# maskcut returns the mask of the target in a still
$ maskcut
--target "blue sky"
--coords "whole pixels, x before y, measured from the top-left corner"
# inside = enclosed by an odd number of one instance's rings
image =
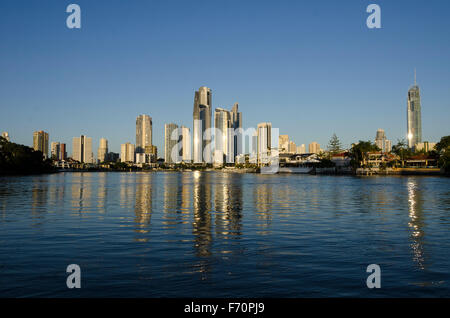
[[[213,106],[231,108],[234,102],[239,102],[245,127],[253,127],[259,122],[269,121],[298,144],[318,141],[324,148],[334,132],[346,146],[360,139],[373,141],[377,129],[382,127],[393,142],[406,135],[406,95],[416,69],[422,97],[423,136],[425,140],[436,141],[450,132],[450,1],[440,1],[305,1],[195,0],[173,1],[63,0],[43,1],[1,0],[0,8],[0,131],[8,131],[14,142],[31,145],[33,130],[49,131],[51,141],[66,142],[71,155],[72,137],[84,134],[93,137],[95,155],[101,137],[108,138],[111,151],[119,152],[121,143],[135,142],[135,120],[138,114],[149,114],[153,119],[154,144],[163,155],[163,123],[173,122],[191,127],[194,91],[204,84],[213,90]],[[82,12],[82,28],[74,31],[66,27],[66,6],[72,2],[80,5]],[[366,28],[366,6],[375,2],[381,6],[382,29]]]

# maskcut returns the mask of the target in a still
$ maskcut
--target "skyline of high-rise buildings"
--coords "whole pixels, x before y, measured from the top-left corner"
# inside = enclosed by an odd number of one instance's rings
[[[238,102],[233,104],[231,111],[221,107],[215,108],[213,117],[215,131],[211,128],[212,90],[206,86],[202,86],[194,93],[194,103],[193,118],[194,124],[192,137],[188,127],[176,125],[179,136],[179,140],[168,140],[165,133],[164,146],[164,157],[167,158],[167,147],[182,141],[177,161],[200,163],[213,162],[212,158],[217,162],[234,162],[238,155],[244,154],[244,145],[241,137],[243,122]],[[415,78],[413,86],[408,90],[407,107],[407,131],[408,147],[426,149],[422,141],[421,106],[420,91]],[[143,114],[136,117],[136,142],[134,150],[135,162],[145,163],[156,162],[157,156],[157,151],[152,139],[152,118],[148,115]],[[94,162],[94,157],[92,151],[92,138],[82,136],[74,138],[72,153],[73,159],[83,162]],[[286,135],[279,135],[279,153],[306,153],[305,144],[299,146]],[[43,152],[44,156],[48,159],[48,133],[36,130],[33,134],[33,148]],[[391,141],[386,138],[384,131],[379,129],[375,138],[375,144],[384,152],[389,152],[392,147]],[[108,142],[105,138],[101,138],[97,153],[97,157],[100,162],[108,160]],[[51,142],[51,153],[54,158],[61,159],[66,158],[61,151],[59,142]],[[310,142],[308,153],[321,153],[320,145],[316,142]],[[8,132],[3,132],[2,137],[9,138]],[[261,146],[256,138],[257,147]],[[217,156],[220,152],[224,157]],[[139,154],[145,154],[142,158]],[[255,136],[257,139],[258,131]]]

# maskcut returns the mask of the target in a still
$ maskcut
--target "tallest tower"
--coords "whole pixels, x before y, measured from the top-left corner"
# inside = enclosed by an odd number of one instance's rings
[[[209,163],[211,162],[211,148],[210,144],[211,140],[211,119],[212,97],[212,93],[210,88],[202,86],[195,93],[194,99],[193,118],[193,159],[194,163],[200,163],[204,162]]]
[[[420,91],[418,86],[416,82],[416,72],[414,78],[414,85],[410,88],[408,92],[407,105],[407,130],[408,144],[409,148],[413,148],[416,144],[422,142],[422,133],[421,114],[421,110]]]

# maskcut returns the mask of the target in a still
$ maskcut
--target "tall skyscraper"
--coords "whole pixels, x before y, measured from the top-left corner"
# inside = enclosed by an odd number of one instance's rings
[[[376,134],[375,143],[382,152],[390,152],[391,150],[391,141],[387,139],[385,133],[383,129],[378,129]]]
[[[98,149],[97,158],[99,162],[105,162],[108,158],[108,143],[107,139],[101,137],[99,147]]]
[[[148,115],[139,115],[136,120],[136,153],[145,153],[145,147],[147,146],[151,146],[152,144],[152,118]]]
[[[58,142],[51,142],[51,157],[52,159],[59,160],[60,158],[60,143]]]
[[[121,144],[121,151],[120,158],[121,162],[125,162],[134,163],[135,161],[135,145],[128,142],[124,144]]]
[[[2,132],[1,136],[7,140],[9,142],[10,141],[10,137],[8,132]]]
[[[33,134],[33,147],[35,151],[41,151],[43,154],[45,159],[49,158],[48,157],[49,143],[48,145],[49,137],[48,133],[47,133],[43,131],[35,131]]]
[[[236,157],[244,153],[243,149],[244,143],[242,139],[242,131],[243,125],[242,112],[239,112],[239,107],[238,103],[235,103],[232,108],[231,115],[231,125],[234,131],[233,138],[234,139],[233,146],[233,152],[231,155],[234,161]]]
[[[178,163],[180,160],[180,151],[177,147],[178,142],[181,140],[180,133],[177,125],[173,123],[168,123],[170,124],[165,124],[164,129],[165,147],[164,151],[165,157],[165,163]]]
[[[422,134],[421,113],[421,109],[420,92],[419,87],[416,82],[416,73],[414,79],[414,85],[410,88],[408,92],[407,105],[407,132],[408,144],[409,148],[415,147],[415,144],[422,142]]]
[[[212,98],[212,92],[210,88],[202,86],[195,93],[194,98],[193,119],[194,123],[193,128],[193,159],[194,163],[211,162],[211,150],[210,146],[211,140],[211,120]]]
[[[232,114],[228,111],[224,109],[220,108],[216,108],[214,114],[215,134],[214,139],[215,143],[214,148],[214,163],[222,163],[227,162],[226,158],[229,158],[229,161],[234,152],[234,134],[231,133],[232,124],[231,122]]]
[[[73,146],[72,151],[73,153],[72,158],[75,160],[79,161],[81,163],[94,163],[94,161],[92,149],[92,139],[93,138],[82,135],[79,137],[73,137]]]
[[[309,144],[309,150],[308,148],[309,153],[319,154],[321,151],[320,146],[321,145],[316,142],[313,142]]]
[[[181,156],[182,156],[181,160],[184,162],[190,162],[192,161],[191,148],[191,136],[189,127],[181,126],[181,135],[182,149]]]
[[[271,148],[271,138],[272,138],[271,134],[272,126],[270,122],[266,122],[264,123],[259,123],[257,126],[257,158],[258,164],[264,163],[268,163],[269,161],[270,154]]]

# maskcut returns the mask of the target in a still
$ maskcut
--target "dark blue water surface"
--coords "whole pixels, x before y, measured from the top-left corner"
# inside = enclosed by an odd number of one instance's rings
[[[242,297],[430,297],[450,297],[450,179],[437,177],[354,177],[241,174],[213,172],[157,173],[64,173],[49,175],[0,178],[0,297]],[[66,267],[74,263],[81,267],[82,289],[68,289],[66,285]],[[366,267],[372,263],[381,265],[381,289],[368,289]]]

